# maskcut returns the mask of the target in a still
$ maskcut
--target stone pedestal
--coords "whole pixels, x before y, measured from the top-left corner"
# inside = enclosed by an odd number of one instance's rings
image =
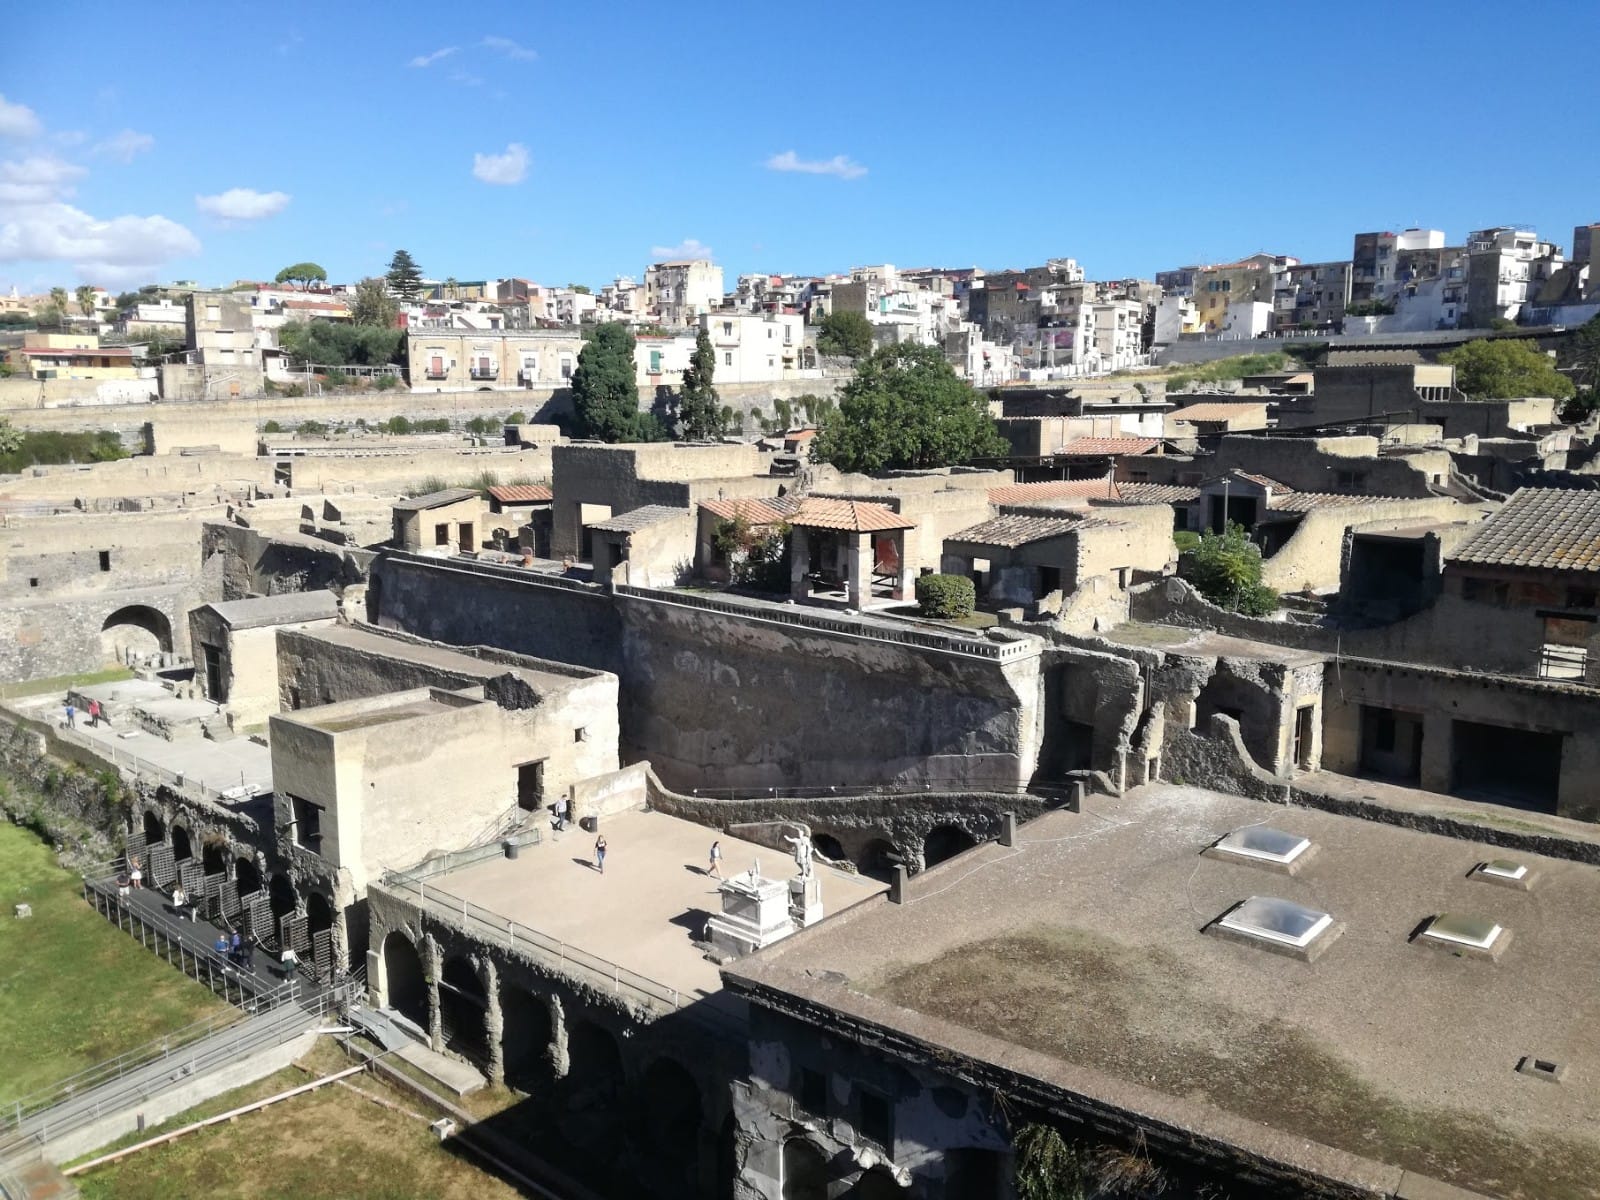
[[[797,926],[789,911],[790,890],[787,882],[762,878],[755,866],[748,871],[725,881],[719,887],[722,900],[722,912],[710,918],[707,924],[707,938],[716,948],[734,957],[751,953],[795,932]]]
[[[794,923],[802,929],[822,920],[824,913],[821,897],[819,879],[814,874],[808,877],[799,877],[789,880],[789,914]]]

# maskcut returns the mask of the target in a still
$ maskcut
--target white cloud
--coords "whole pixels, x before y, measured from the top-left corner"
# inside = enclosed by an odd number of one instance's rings
[[[0,207],[0,262],[33,261],[63,261],[72,263],[80,276],[111,286],[127,282],[148,281],[161,265],[170,259],[197,255],[201,244],[187,228],[163,216],[120,216],[108,220],[98,219],[66,203],[54,202],[48,204]]]
[[[494,50],[515,61],[535,61],[538,57],[537,52],[521,45],[512,39],[496,35],[488,35],[483,38],[481,43],[484,47]]]
[[[503,155],[475,153],[472,173],[479,181],[494,185],[513,185],[522,181],[526,176],[530,162],[528,151],[521,143],[509,143]]]
[[[460,47],[452,46],[447,46],[424,55],[419,55],[411,59],[408,65],[413,68],[425,68],[445,58],[458,53]]]
[[[63,199],[73,193],[73,184],[87,173],[84,168],[53,156],[45,155],[14,161],[0,162],[0,208],[9,209],[14,206],[46,204]]]
[[[94,148],[94,153],[109,157],[125,164],[131,162],[135,157],[152,149],[156,141],[151,134],[125,129],[96,144]]]
[[[233,188],[214,195],[195,195],[195,204],[201,212],[225,221],[250,221],[263,219],[280,213],[290,203],[291,195],[280,191],[262,192],[247,188]]]
[[[38,136],[42,128],[41,122],[31,108],[7,101],[4,96],[0,94],[0,136],[12,138],[27,139]]]
[[[868,173],[867,168],[853,161],[845,155],[837,155],[827,160],[801,160],[793,149],[769,157],[765,164],[767,169],[780,172],[826,175],[848,180],[862,177]]]
[[[711,259],[713,255],[712,249],[694,238],[688,238],[675,246],[651,246],[651,257],[656,260],[701,259]]]

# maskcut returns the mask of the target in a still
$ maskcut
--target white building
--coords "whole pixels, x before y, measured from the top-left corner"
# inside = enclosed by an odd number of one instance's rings
[[[1198,310],[1191,296],[1177,294],[1164,295],[1157,307],[1155,317],[1154,343],[1168,345],[1178,342],[1183,335],[1199,332]]]
[[[804,362],[805,332],[802,317],[792,314],[720,312],[701,315],[699,327],[706,331],[716,355],[714,382],[719,383],[755,383],[772,382],[798,375]]]
[[[687,328],[693,326],[700,315],[720,307],[723,295],[723,275],[721,267],[708,260],[682,260],[651,264],[645,272],[645,309],[667,328]]]

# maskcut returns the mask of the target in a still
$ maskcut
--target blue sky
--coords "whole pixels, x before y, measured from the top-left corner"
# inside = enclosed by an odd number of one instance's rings
[[[168,21],[112,4],[34,4],[9,10],[0,75],[0,286],[262,278],[308,257],[342,280],[377,273],[404,246],[433,278],[517,275],[552,285],[639,274],[651,258],[705,246],[726,271],[830,272],[866,262],[999,268],[1075,256],[1093,278],[1115,278],[1268,250],[1309,260],[1348,257],[1352,232],[1423,224],[1460,240],[1471,227],[1525,222],[1566,247],[1574,224],[1600,219],[1600,105],[1593,103],[1600,3],[1291,5],[911,3],[508,3],[364,5],[286,0],[270,5],[186,5]]]

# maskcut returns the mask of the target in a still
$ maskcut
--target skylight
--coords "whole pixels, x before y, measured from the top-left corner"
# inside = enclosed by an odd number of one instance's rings
[[[1216,924],[1219,928],[1244,938],[1302,951],[1306,949],[1334,923],[1330,914],[1281,898],[1252,896],[1222,916]]]
[[[1509,859],[1497,859],[1477,864],[1471,874],[1471,878],[1487,883],[1524,891],[1530,890],[1534,879],[1534,872],[1525,864]]]
[[[1267,826],[1252,825],[1231,832],[1215,843],[1214,848],[1223,854],[1283,866],[1291,865],[1311,848],[1312,843],[1306,838]]]
[[[1462,914],[1443,913],[1431,919],[1419,935],[1424,941],[1451,949],[1491,954],[1506,934],[1503,927],[1489,919]]]

